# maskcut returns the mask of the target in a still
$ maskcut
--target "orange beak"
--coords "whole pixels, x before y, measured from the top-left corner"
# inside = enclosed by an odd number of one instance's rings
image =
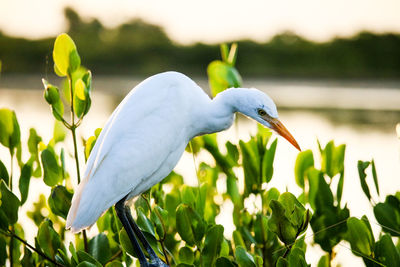
[[[290,143],[300,151],[301,151],[301,149],[297,142],[294,138],[286,128],[278,119],[269,117],[265,117],[264,119],[271,125],[271,129],[273,130],[290,142]]]

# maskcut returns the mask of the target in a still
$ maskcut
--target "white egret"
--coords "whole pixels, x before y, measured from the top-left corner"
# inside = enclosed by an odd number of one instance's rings
[[[235,113],[239,112],[253,119],[276,132],[285,138],[299,150],[299,146],[293,137],[278,119],[277,109],[271,98],[264,93],[256,89],[232,88],[219,93],[213,100],[192,80],[183,74],[175,72],[165,72],[148,78],[135,87],[125,98],[114,111],[101,132],[87,162],[84,178],[78,187],[73,197],[71,207],[68,214],[66,225],[74,233],[78,232],[93,225],[102,214],[114,204],[118,215],[130,238],[140,262],[143,266],[166,266],[152,250],[130,215],[129,208],[125,206],[125,202],[145,191],[162,180],[173,170],[184,151],[189,141],[196,136],[222,131],[230,127],[234,120]],[[147,261],[137,242],[135,235],[142,242],[150,257],[150,265]]]

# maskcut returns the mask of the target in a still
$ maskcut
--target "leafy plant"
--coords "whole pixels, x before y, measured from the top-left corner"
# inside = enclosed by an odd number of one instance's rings
[[[174,172],[135,200],[133,207],[138,225],[159,257],[172,266],[308,266],[306,259],[307,246],[305,233],[310,223],[314,241],[328,254],[322,255],[317,266],[330,266],[334,253],[335,246],[341,242],[348,242],[354,254],[363,257],[366,266],[399,266],[399,248],[395,246],[392,236],[399,237],[400,193],[386,197],[385,202],[374,204],[374,213],[384,232],[376,240],[367,217],[358,218],[350,217],[350,212],[346,205],[341,203],[344,184],[344,167],[345,145],[336,146],[332,140],[323,148],[319,145],[319,155],[309,150],[299,153],[294,168],[295,181],[304,192],[297,197],[289,192],[280,192],[269,185],[274,173],[274,161],[277,142],[267,130],[261,129],[247,141],[240,140],[238,144],[227,142],[222,146],[217,140],[217,134],[196,138],[191,144],[190,151],[194,156],[201,151],[210,155],[213,163],[200,162],[197,169],[198,186],[185,186],[183,177]],[[56,73],[64,79],[61,88],[44,81],[44,96],[55,119],[55,125],[52,139],[46,142],[37,133],[35,129],[30,129],[27,143],[21,143],[20,130],[16,114],[8,109],[0,109],[0,142],[9,152],[11,162],[8,167],[0,160],[0,265],[45,266],[130,266],[138,262],[128,237],[117,217],[114,209],[110,208],[96,223],[99,233],[90,237],[76,235],[74,239],[66,238],[65,219],[70,206],[73,190],[66,162],[70,153],[65,143],[66,129],[70,131],[73,141],[73,159],[76,164],[78,182],[80,182],[78,151],[83,151],[87,160],[101,130],[97,129],[84,145],[78,145],[76,131],[90,108],[91,73],[80,65],[81,61],[74,42],[68,35],[62,34],[56,39],[53,52]],[[51,188],[49,195],[38,194],[38,198],[27,215],[38,228],[34,244],[27,243],[18,215],[22,206],[27,204],[31,177],[40,179]],[[222,46],[223,61],[218,63],[224,71],[217,71],[209,67],[210,82],[216,91],[224,90],[240,80],[233,69],[236,52],[235,45],[228,54],[227,46]],[[371,166],[374,183],[379,194],[375,163],[359,162],[360,180],[365,194],[373,203],[366,179],[366,169]],[[220,216],[232,220],[234,227],[232,234],[228,234],[228,229],[217,223]],[[18,170],[14,170],[14,165],[19,166],[19,198],[12,183]],[[220,209],[225,202],[233,205],[233,214],[226,214]],[[316,168],[316,158],[321,158],[321,169]],[[29,152],[29,158],[25,163],[21,154]],[[70,111],[71,119],[65,119],[66,108]],[[223,189],[217,188],[217,183],[225,185]],[[332,180],[337,180],[335,189]],[[250,210],[249,201],[254,206]],[[214,81],[225,81],[220,84]]]

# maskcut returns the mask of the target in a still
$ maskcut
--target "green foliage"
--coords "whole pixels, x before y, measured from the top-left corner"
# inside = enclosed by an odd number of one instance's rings
[[[9,149],[11,154],[15,153],[14,152],[14,149],[19,145],[20,141],[20,130],[18,122],[16,116],[15,112],[8,109],[0,109],[0,142],[1,144]]]
[[[229,53],[228,51],[228,47],[225,43],[221,45],[221,51],[222,61],[218,60],[213,61],[208,65],[207,70],[208,77],[212,95],[214,96],[228,88],[235,87],[240,87],[242,83],[242,79],[239,73],[235,67],[234,67],[237,55],[237,45],[236,43],[231,46]]]
[[[196,138],[188,152],[195,154],[205,152],[210,154],[209,163],[201,162],[198,167],[198,186],[185,186],[183,176],[173,172],[134,201],[136,222],[159,257],[172,266],[308,266],[305,255],[307,250],[304,233],[310,223],[315,244],[319,245],[327,254],[323,254],[317,266],[330,266],[334,248],[339,242],[348,241],[355,256],[362,256],[366,266],[398,266],[400,259],[398,247],[394,245],[392,236],[398,237],[400,232],[400,193],[387,196],[384,203],[373,202],[371,194],[366,194],[374,206],[375,219],[381,224],[383,233],[376,242],[367,217],[358,218],[350,217],[350,211],[341,199],[344,184],[344,167],[345,145],[336,146],[332,140],[323,148],[319,145],[319,155],[307,150],[299,154],[294,167],[294,178],[303,193],[297,197],[289,192],[281,192],[269,185],[274,173],[274,162],[277,140],[271,140],[271,132],[259,129],[258,133],[247,141],[240,140],[237,145],[226,141],[223,152],[215,134]],[[51,140],[46,145],[35,129],[30,129],[27,143],[21,143],[19,126],[15,113],[7,109],[0,110],[0,143],[9,150],[11,161],[17,159],[19,169],[14,170],[0,162],[0,265],[10,264],[28,266],[100,266],[117,267],[137,264],[135,251],[113,208],[106,211],[96,224],[100,233],[94,236],[76,235],[74,241],[67,245],[65,227],[65,219],[71,204],[73,190],[65,162],[70,150],[66,146],[66,129],[70,130],[74,144],[74,161],[79,162],[77,151],[83,151],[87,160],[100,134],[100,128],[82,146],[78,146],[75,131],[90,108],[91,73],[80,65],[80,60],[75,44],[68,35],[62,34],[56,40],[53,54],[56,72],[65,79],[61,94],[58,88],[46,82],[44,97],[51,108],[56,122]],[[52,189],[47,196],[36,192],[37,198],[27,214],[37,227],[36,243],[28,245],[24,239],[24,230],[18,222],[18,214],[32,194],[29,185],[32,176],[37,178]],[[379,192],[376,167],[373,161],[365,163],[360,161],[359,166],[361,182],[364,192],[369,192],[366,170],[371,165],[371,172],[378,196]],[[229,52],[227,46],[221,46],[222,63],[234,66],[236,57],[236,47]],[[225,220],[232,220],[234,227],[232,235],[227,237],[224,225],[217,224],[220,215]],[[233,204],[233,215],[221,213],[220,208],[222,204]],[[19,200],[12,185],[11,176],[18,177]],[[69,106],[70,120],[64,119],[64,103]],[[225,72],[217,73],[218,77],[229,81]],[[26,150],[29,160],[24,163],[22,155]],[[320,170],[317,166],[317,158],[321,158]],[[250,210],[249,201],[254,205]]]

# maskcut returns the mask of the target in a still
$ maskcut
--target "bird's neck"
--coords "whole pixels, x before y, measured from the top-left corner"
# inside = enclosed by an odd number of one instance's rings
[[[196,132],[194,136],[213,133],[221,131],[228,129],[232,125],[234,121],[235,113],[239,111],[240,113],[240,105],[242,90],[244,89],[236,88],[231,88],[233,89],[228,89],[219,94],[212,100],[208,102],[204,108],[200,111],[198,113]]]

